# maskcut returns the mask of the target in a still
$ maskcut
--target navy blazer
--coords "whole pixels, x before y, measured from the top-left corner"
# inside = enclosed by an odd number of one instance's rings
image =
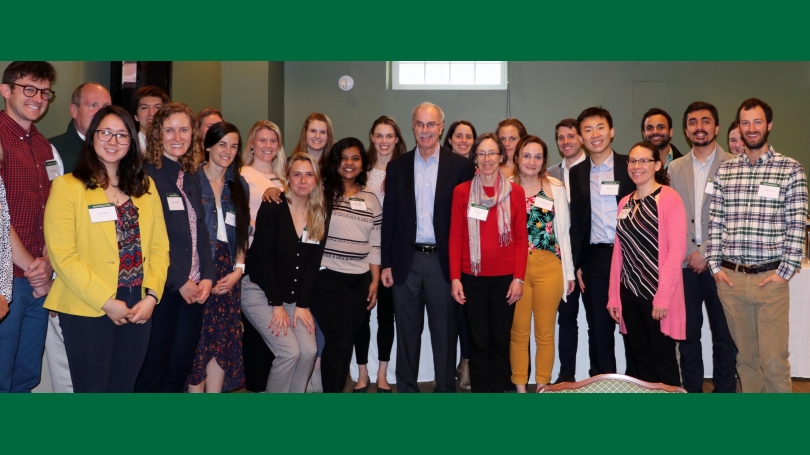
[[[570,207],[571,218],[570,237],[575,270],[581,268],[590,243],[591,229],[590,171],[592,164],[591,158],[587,158],[586,160],[572,167],[569,172],[570,192],[571,196]],[[636,186],[629,176],[628,171],[627,155],[622,155],[614,152],[614,180],[620,182],[619,193],[616,197],[617,204],[627,195],[636,190]]]
[[[385,202],[383,206],[382,241],[382,268],[391,268],[395,285],[404,284],[408,276],[413,258],[417,227],[414,171],[416,148],[391,161],[387,166],[385,184]],[[433,225],[441,268],[445,280],[449,282],[449,250],[448,246],[453,192],[456,186],[473,178],[474,168],[472,161],[441,147],[434,200],[434,212]]]
[[[181,168],[178,162],[163,158],[160,170],[152,163],[144,163],[144,171],[153,179],[162,203],[170,247],[170,262],[166,284],[166,288],[172,291],[178,291],[188,280],[191,269],[192,253],[192,245],[191,230],[186,210],[169,210],[166,194],[180,194],[177,185],[177,179]],[[209,279],[216,283],[216,273],[208,240],[209,236],[205,221],[205,211],[202,201],[202,192],[199,180],[194,174],[184,173],[183,189],[197,215],[197,250],[199,255],[201,279]],[[185,199],[182,203],[187,210]]]

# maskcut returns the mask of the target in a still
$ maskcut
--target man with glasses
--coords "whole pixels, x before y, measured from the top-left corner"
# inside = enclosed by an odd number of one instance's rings
[[[33,123],[43,116],[54,93],[50,88],[56,74],[52,65],[47,62],[11,62],[3,73],[0,91],[5,101],[5,110],[0,112],[0,140],[4,156],[0,174],[5,184],[12,228],[10,234],[13,253],[13,291],[9,314],[0,323],[0,392],[29,392],[39,383],[47,326],[48,313],[43,307],[44,297],[50,289],[53,271],[46,253],[43,226],[44,211],[50,190],[51,180],[61,173],[50,144]]]
[[[735,348],[717,292],[717,287],[708,269],[706,259],[708,243],[709,208],[712,198],[714,176],[721,165],[733,157],[725,152],[715,141],[720,130],[718,110],[709,103],[698,101],[688,105],[683,117],[684,130],[693,147],[687,155],[672,162],[668,169],[671,187],[676,190],[684,202],[687,218],[687,253],[682,269],[686,307],[686,339],[679,342],[681,374],[684,388],[691,393],[703,393],[704,370],[701,338],[702,334],[704,301],[712,335],[714,392],[736,392],[735,369]]]
[[[453,190],[459,184],[473,178],[474,168],[471,161],[440,146],[439,142],[444,124],[444,114],[439,107],[431,103],[422,103],[412,111],[412,125],[417,145],[414,149],[389,163],[387,169],[385,187],[386,199],[383,210],[382,239],[382,281],[387,288],[393,286],[394,310],[396,319],[397,345],[396,372],[398,392],[420,392],[417,383],[425,308],[427,309],[437,392],[455,392],[456,342],[457,338],[460,306],[452,299],[449,272],[449,252],[448,247]]]

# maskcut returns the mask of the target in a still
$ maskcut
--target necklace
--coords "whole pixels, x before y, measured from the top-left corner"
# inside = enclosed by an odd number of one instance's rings
[[[119,193],[118,189],[118,185],[109,185],[112,186],[115,190],[115,192],[113,196],[112,196],[115,202],[116,207],[118,205],[119,205],[118,195]]]

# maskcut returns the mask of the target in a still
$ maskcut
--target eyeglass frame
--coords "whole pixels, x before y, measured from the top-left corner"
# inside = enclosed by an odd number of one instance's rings
[[[31,98],[35,97],[39,93],[41,98],[45,101],[49,101],[55,96],[56,92],[50,89],[41,89],[34,86],[29,85],[25,85],[14,83],[9,83],[9,85],[13,85],[15,86],[22,87],[24,96]],[[26,89],[32,89],[36,91],[33,94],[29,95],[26,93]],[[50,94],[48,98],[42,95],[46,93]]]
[[[132,141],[132,136],[128,134],[122,133],[113,133],[107,130],[95,130],[94,132],[96,136],[100,142],[107,143],[111,142],[112,138],[115,137],[117,144],[123,146],[129,146]],[[109,139],[105,141],[101,137],[98,133],[107,133],[111,135]],[[120,137],[124,137],[128,138],[128,142],[125,144],[120,142]]]
[[[658,161],[652,158],[646,158],[636,159],[628,158],[627,161],[628,166],[638,164],[645,165],[652,162],[654,162]]]
[[[418,130],[422,130],[425,126],[426,127],[430,130],[434,130],[435,128],[444,124],[444,122],[431,122],[425,123],[417,121],[418,122],[413,122],[413,127]]]

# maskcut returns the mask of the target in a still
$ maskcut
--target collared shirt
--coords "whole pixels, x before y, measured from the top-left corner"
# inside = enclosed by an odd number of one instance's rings
[[[614,181],[614,159],[615,155],[611,149],[609,157],[599,166],[594,165],[593,160],[590,160],[590,185],[591,227],[590,244],[603,243],[614,243],[616,230],[617,207],[618,203],[615,195],[600,195],[601,182],[606,181]]]
[[[745,153],[720,165],[714,180],[714,190],[709,215],[709,244],[707,250],[707,260],[713,275],[720,271],[720,262],[724,259],[743,264],[755,264],[777,260],[781,262],[776,273],[784,279],[789,279],[800,266],[804,237],[808,201],[806,177],[801,166],[796,160],[777,153],[771,147],[753,164]],[[779,186],[778,196],[774,199],[758,196],[761,182]]]
[[[417,229],[415,242],[421,244],[436,244],[433,221],[435,193],[439,163],[440,153],[440,145],[437,143],[433,154],[426,160],[423,159],[417,146],[414,155],[414,173],[417,225]]]
[[[570,167],[566,166],[566,162],[565,158],[560,164],[560,166],[563,171],[564,183],[567,193],[568,202],[570,203],[571,197],[569,179],[569,174],[570,168],[586,160],[587,156],[581,152],[580,156]]]
[[[666,156],[664,167],[664,169],[667,169],[670,163],[673,161],[674,157],[674,151],[670,145],[668,152]]]
[[[138,138],[140,147],[140,151],[143,155],[146,151],[147,146],[147,142],[145,134],[139,130],[138,134]]]
[[[0,175],[5,183],[11,224],[24,246],[33,257],[42,257],[45,244],[43,231],[44,209],[50,193],[51,184],[47,172],[45,162],[54,159],[52,147],[45,137],[39,132],[33,123],[27,132],[4,111],[0,111],[0,139],[3,151],[3,161],[0,170]],[[24,270],[14,266],[14,278],[24,278]]]
[[[709,175],[709,171],[717,153],[717,145],[714,150],[706,159],[706,163],[701,163],[695,156],[693,147],[692,152],[692,161],[694,180],[694,195],[695,199],[694,206],[695,243],[699,246],[703,243],[702,232],[702,211],[704,194]]]

